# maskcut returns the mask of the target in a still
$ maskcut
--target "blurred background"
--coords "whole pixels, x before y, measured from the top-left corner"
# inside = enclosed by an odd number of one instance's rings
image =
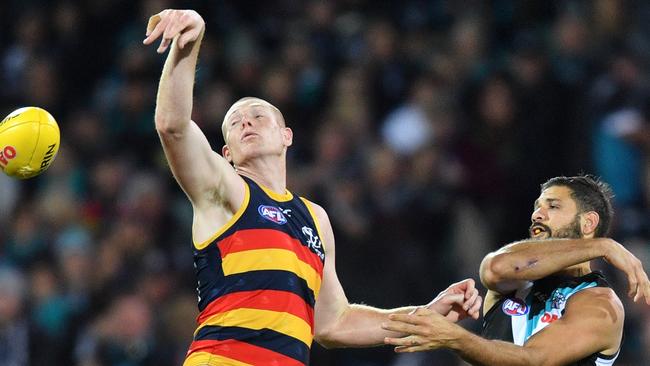
[[[0,3],[0,115],[30,104],[48,109],[62,128],[62,147],[56,160],[45,175],[24,182],[0,176],[0,365],[180,365],[192,336],[197,310],[191,251],[191,207],[168,170],[153,123],[157,81],[165,58],[142,44],[148,17],[167,7],[196,8],[208,22],[196,76],[193,119],[201,126],[216,151],[221,151],[220,123],[229,105],[242,96],[261,96],[279,107],[296,136],[289,152],[289,189],[321,204],[328,210],[337,239],[337,271],[350,301],[385,307],[427,303],[450,283],[469,276],[478,279],[478,265],[486,253],[527,235],[533,203],[543,182],[554,175],[597,174],[614,187],[617,213],[613,235],[650,266],[649,196],[650,92],[648,81],[650,53],[650,3],[641,0],[547,1],[402,0],[398,1],[227,1],[103,0],[73,1],[5,0]],[[326,350],[314,345],[311,365],[378,366],[461,365],[457,357],[444,351],[397,357],[388,346],[365,350]],[[626,306],[625,342],[617,365],[650,365],[650,307],[631,303],[626,296],[626,279],[600,262]],[[479,321],[462,323],[474,331],[480,328]]]

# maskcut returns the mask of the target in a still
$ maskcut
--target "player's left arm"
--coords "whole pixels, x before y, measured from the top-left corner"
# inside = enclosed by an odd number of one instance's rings
[[[312,208],[319,223],[321,239],[326,253],[321,289],[315,305],[315,340],[326,348],[345,347],[363,347],[383,345],[384,338],[389,336],[396,337],[402,334],[382,329],[381,324],[387,321],[390,314],[399,313],[406,314],[415,311],[419,307],[411,306],[393,309],[381,309],[359,304],[350,304],[346,296],[336,273],[335,264],[335,245],[333,231],[327,214],[323,208],[310,202]],[[452,321],[467,316],[478,317],[481,300],[472,280],[466,280],[452,285],[429,304],[425,306],[445,315]]]
[[[385,343],[397,346],[395,352],[414,352],[445,348],[453,350],[469,363],[480,365],[517,366],[540,365],[566,365],[596,353],[613,354],[619,349],[622,336],[624,312],[621,302],[610,288],[590,288],[573,295],[569,300],[563,316],[529,339],[523,347],[502,341],[488,340],[473,334],[455,324],[444,321],[439,315],[431,313],[424,315],[391,315],[391,321],[384,325],[384,329],[412,334],[402,338],[387,338]]]

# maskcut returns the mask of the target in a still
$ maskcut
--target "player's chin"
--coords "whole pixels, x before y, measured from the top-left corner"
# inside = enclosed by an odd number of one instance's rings
[[[253,145],[247,145],[249,146],[244,146],[240,151],[239,157],[242,162],[247,161],[253,160],[263,155],[263,151],[258,147]]]

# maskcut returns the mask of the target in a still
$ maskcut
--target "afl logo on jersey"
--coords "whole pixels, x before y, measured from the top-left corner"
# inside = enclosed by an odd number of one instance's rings
[[[504,301],[502,306],[502,310],[506,315],[515,316],[520,316],[525,315],[529,312],[529,308],[523,300],[516,298],[509,298]]]
[[[258,208],[258,213],[264,218],[277,224],[281,225],[286,224],[287,220],[281,210],[277,207],[272,206],[260,205]]]

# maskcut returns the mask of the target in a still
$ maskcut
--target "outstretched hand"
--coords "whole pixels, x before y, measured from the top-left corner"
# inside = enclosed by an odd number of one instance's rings
[[[149,45],[162,35],[162,39],[157,51],[159,53],[164,53],[175,38],[178,37],[177,45],[182,50],[188,43],[196,41],[202,34],[205,24],[204,20],[196,11],[190,10],[186,10],[166,9],[159,13],[150,17],[147,27],[146,37],[143,41],[144,45]]]
[[[386,330],[398,332],[407,335],[400,338],[387,337],[383,340],[385,344],[395,346],[395,352],[415,352],[432,350],[445,347],[455,339],[459,326],[449,322],[440,314],[430,309],[424,308],[418,308],[415,313],[409,314],[390,314],[389,321],[382,324],[382,328]]]
[[[628,296],[632,298],[635,303],[640,299],[645,298],[646,304],[650,305],[650,281],[641,261],[623,246],[612,239],[604,258],[607,262],[625,273],[627,277],[629,285]]]
[[[475,319],[479,319],[479,311],[482,304],[482,299],[478,291],[475,287],[475,281],[472,279],[467,279],[453,284],[443,291],[432,301],[425,307],[434,311],[442,315],[449,321],[456,322],[470,316]],[[417,313],[418,309],[412,313]]]

